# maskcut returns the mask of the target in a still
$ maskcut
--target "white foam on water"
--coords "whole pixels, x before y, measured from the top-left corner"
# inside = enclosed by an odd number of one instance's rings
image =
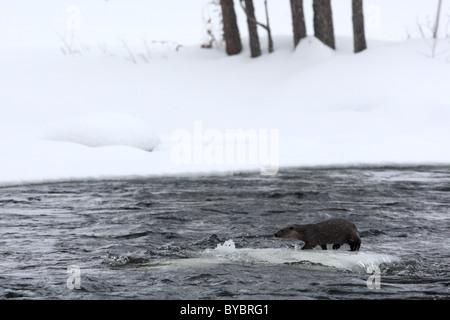
[[[235,244],[234,243],[232,239],[226,241],[222,244],[219,244],[217,245],[215,250],[219,251],[220,252],[226,252],[231,253],[236,252]]]
[[[378,266],[382,263],[392,263],[400,260],[396,256],[371,252],[353,252],[341,250],[308,250],[280,248],[264,248],[260,249],[244,248],[236,248],[234,242],[230,239],[222,244],[218,244],[216,248],[212,249],[208,249],[199,253],[197,257],[191,258],[166,261],[152,265],[152,267],[207,267],[213,265],[232,263],[247,264],[280,265],[280,264],[291,265],[300,268],[328,270],[338,270],[367,273],[370,266]]]

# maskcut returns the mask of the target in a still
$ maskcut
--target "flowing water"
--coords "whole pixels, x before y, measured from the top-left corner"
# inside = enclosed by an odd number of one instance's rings
[[[276,176],[246,174],[200,177],[170,177],[109,181],[76,181],[4,187],[0,189],[0,298],[29,299],[448,299],[450,276],[450,167],[422,167],[326,168],[297,168],[281,170]],[[332,217],[347,218],[357,225],[363,242],[359,252],[350,252],[347,244],[336,250],[300,250],[301,241],[273,238],[275,231],[292,223],[314,223]]]

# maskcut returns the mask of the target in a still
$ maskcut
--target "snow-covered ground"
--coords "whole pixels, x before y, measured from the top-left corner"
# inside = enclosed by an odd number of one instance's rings
[[[134,1],[133,7],[127,1],[82,1],[44,0],[37,2],[18,0],[10,3],[0,14],[0,28],[11,32],[0,33],[0,185],[67,179],[110,178],[173,174],[222,173],[244,170],[259,170],[263,173],[275,173],[278,167],[315,165],[450,163],[450,44],[444,39],[450,8],[450,1],[444,0],[441,34],[437,58],[430,58],[430,41],[422,38],[407,40],[407,33],[416,36],[417,22],[434,17],[436,6],[432,1],[380,1],[365,1],[368,43],[369,49],[357,55],[352,54],[351,15],[347,1],[333,1],[337,38],[337,51],[331,51],[310,35],[293,52],[289,8],[269,0],[271,20],[275,36],[275,53],[251,60],[247,47],[239,56],[227,57],[222,49],[201,50],[203,1]],[[243,43],[247,46],[247,30],[242,14],[237,6]],[[308,25],[312,17],[309,1],[305,1]],[[405,9],[398,20],[392,13]],[[264,31],[260,30],[261,42],[265,48]]]

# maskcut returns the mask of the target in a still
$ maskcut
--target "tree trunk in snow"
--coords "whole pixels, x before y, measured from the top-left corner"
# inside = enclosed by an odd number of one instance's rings
[[[245,1],[245,3],[249,2],[253,2],[251,1],[244,0],[240,0],[241,5],[243,9],[247,16],[248,21],[250,21],[263,28],[267,31],[268,35],[268,53],[272,53],[274,49],[273,40],[271,33],[271,29],[270,27],[268,11],[267,0],[264,0],[265,11],[266,17],[266,24],[257,21],[254,15],[254,12],[252,16],[248,14],[246,9],[243,3]],[[253,8],[253,3],[251,5]]]
[[[255,15],[254,10],[253,0],[244,0],[245,4],[245,8],[243,5],[243,8],[246,14],[249,34],[250,47],[251,51],[251,57],[257,57],[261,55],[261,51],[259,38],[257,30],[257,24]]]
[[[223,26],[224,38],[226,45],[226,51],[228,55],[233,55],[238,54],[242,51],[242,47],[239,30],[237,24],[236,15],[235,13],[233,0],[221,0],[220,2],[221,4],[223,20]]]
[[[314,32],[315,36],[325,44],[331,48],[335,50],[335,41],[333,24],[331,4],[331,0],[313,0],[314,20]]]
[[[363,0],[352,0],[352,17],[353,23],[354,45],[354,52],[357,53],[362,51],[367,48],[365,36],[364,22],[363,7]]]
[[[439,24],[440,17],[442,4],[442,0],[439,0],[435,24],[433,34],[433,39],[434,39],[432,51],[432,57],[436,56],[435,55],[438,38],[438,34]]]
[[[268,10],[267,0],[264,0],[265,11],[266,19],[266,23],[265,27],[264,25],[262,26],[266,29],[268,36],[268,52],[271,53],[274,51],[274,47],[272,35],[270,26]]]
[[[306,28],[304,16],[303,5],[303,0],[290,0],[292,17],[292,21],[294,37],[294,47],[296,47],[300,41],[301,39],[306,37]]]

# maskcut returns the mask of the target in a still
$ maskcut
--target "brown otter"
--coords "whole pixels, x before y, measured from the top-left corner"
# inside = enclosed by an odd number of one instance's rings
[[[354,224],[344,219],[337,218],[335,219],[331,219],[314,224],[298,225],[297,224],[291,225],[278,231],[274,235],[275,237],[284,238],[294,238],[305,242],[305,243],[301,250],[311,249],[320,244],[323,250],[327,250],[327,244],[333,244],[333,249],[335,250],[339,249],[342,244],[349,243],[351,251],[359,251],[361,242],[357,228]]]

